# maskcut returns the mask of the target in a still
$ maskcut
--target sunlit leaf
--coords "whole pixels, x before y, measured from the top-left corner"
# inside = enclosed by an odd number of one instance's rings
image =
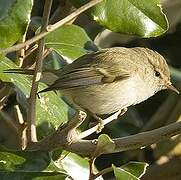
[[[116,167],[113,165],[112,165],[116,179],[117,180],[129,180],[127,179],[134,180],[139,180],[145,173],[146,169],[148,165],[147,163],[141,162],[130,162],[120,167]]]
[[[6,152],[0,151],[0,175],[1,179],[11,179],[16,180],[23,179],[21,180],[30,179],[49,179],[49,178],[53,179],[57,179],[64,180],[67,176],[66,172],[64,171],[60,171],[57,167],[52,164],[54,163],[50,161],[50,157],[48,152],[14,152],[16,153]]]
[[[113,151],[115,147],[114,140],[113,142],[109,136],[105,134],[101,134],[98,138],[97,146],[94,154],[95,156],[96,157],[104,153],[106,153],[113,152]]]
[[[116,180],[139,180],[139,178],[138,178],[127,171],[121,168],[116,167],[113,165],[112,165],[114,172],[114,174],[116,178]]]
[[[97,48],[93,43],[86,33],[81,27],[74,25],[66,25],[64,26],[63,26],[46,36],[45,40],[46,42],[46,46],[49,48],[51,48],[57,52],[64,57],[68,59],[74,60],[79,57],[89,52],[91,52],[97,50]]]
[[[168,28],[168,23],[166,17],[162,11],[160,1],[161,0],[109,0],[104,0],[104,1],[100,3],[87,12],[96,21],[100,24],[115,32],[136,35],[143,37],[154,37],[160,35],[165,32]],[[80,0],[72,0],[72,2],[76,7],[79,3],[79,6],[84,4],[89,1],[85,0],[84,1]]]
[[[144,175],[147,167],[148,167],[148,164],[143,162],[130,162],[122,166],[121,167],[121,168],[129,172],[135,176],[140,178],[140,177]]]
[[[33,3],[33,1],[31,0],[25,0],[27,1],[21,0],[1,0],[0,3],[0,35],[1,33],[0,40],[0,48],[4,48],[8,47],[12,45],[18,40],[21,38],[24,33],[27,27],[27,25],[30,19],[30,15]]]
[[[88,159],[80,157],[80,156],[73,153],[64,152],[60,158],[56,161],[56,163],[59,168],[63,168],[74,180],[85,180],[89,178],[89,166]],[[102,177],[100,177],[96,179],[98,180],[102,180]]]

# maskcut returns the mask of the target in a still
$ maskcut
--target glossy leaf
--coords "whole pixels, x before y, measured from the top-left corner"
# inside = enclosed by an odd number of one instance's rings
[[[20,180],[31,179],[50,179],[48,178],[55,179],[60,179],[64,180],[67,176],[66,172],[64,171],[59,171],[59,170],[55,165],[54,167],[53,162],[50,161],[49,153],[45,152],[17,152],[13,153],[9,152],[5,152],[1,151],[0,154],[0,175],[1,179],[10,179],[17,180],[22,179]]]
[[[139,178],[145,174],[146,169],[148,166],[148,164],[143,162],[130,162],[126,164],[121,167],[122,168],[127,171],[134,175],[135,176]]]
[[[89,52],[91,52],[97,50],[97,48],[93,43],[86,33],[81,27],[74,25],[67,25],[63,26],[46,36],[45,40],[46,42],[46,46],[49,48],[51,48],[64,57],[68,59],[74,60],[79,57]]]
[[[59,168],[63,168],[74,180],[84,180],[89,179],[89,160],[85,158],[83,158],[76,154],[67,152],[64,151],[64,152],[60,158],[56,161],[56,163]],[[102,177],[100,177],[95,180],[102,180]],[[96,167],[95,170],[96,172]]]
[[[73,179],[78,180],[88,179],[89,173],[89,169],[88,160],[84,159],[77,155],[73,153],[69,153],[67,152],[61,155],[62,159],[61,157],[57,162],[57,167],[58,165],[60,169],[62,166],[62,168],[67,171],[67,172]],[[69,154],[66,154],[67,153]]]
[[[30,19],[30,15],[33,3],[33,1],[31,0],[25,0],[27,1],[21,0],[1,0],[0,3],[0,35],[1,33],[0,40],[0,48],[4,48],[8,47],[12,45],[18,40],[20,39],[20,38],[24,33],[26,29],[28,23]]]
[[[124,170],[124,169],[116,167],[113,165],[112,165],[114,172],[114,174],[116,178],[116,180],[139,180],[139,178],[138,178],[127,171]]]
[[[100,24],[113,31],[116,32],[128,34],[135,35],[143,37],[153,37],[158,36],[164,33],[168,28],[168,23],[166,17],[162,11],[161,7],[160,0],[110,0],[104,0],[104,1],[100,3],[87,12],[89,13],[88,14],[92,16],[92,18]],[[85,0],[84,1],[80,0],[72,0],[72,2],[75,6],[79,5],[79,6],[84,4],[89,1]]]
[[[114,171],[115,176],[117,180],[125,180],[129,179],[134,180],[139,180],[145,173],[146,169],[148,165],[147,163],[137,162],[130,162],[124,165],[119,168],[114,166],[114,165],[112,166]]]
[[[113,151],[115,147],[114,141],[112,141],[112,140],[109,136],[105,134],[101,134],[98,138],[97,146],[95,151],[94,156],[97,157],[102,154],[105,153],[113,152]]]

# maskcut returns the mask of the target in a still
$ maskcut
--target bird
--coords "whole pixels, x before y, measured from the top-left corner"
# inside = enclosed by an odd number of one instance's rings
[[[162,55],[157,52],[147,48],[139,47],[129,48],[119,47],[110,48],[104,49],[81,56],[70,64],[66,65],[60,72],[56,81],[52,83],[49,87],[39,92],[40,93],[51,91],[61,90],[66,99],[78,109],[82,109],[89,113],[99,121],[100,128],[99,128],[98,132],[102,130],[103,126],[102,119],[98,116],[105,114],[111,114],[121,110],[126,111],[128,107],[141,103],[159,91],[166,89],[169,89],[177,93],[180,93],[172,84],[170,78],[170,72],[166,61]]]

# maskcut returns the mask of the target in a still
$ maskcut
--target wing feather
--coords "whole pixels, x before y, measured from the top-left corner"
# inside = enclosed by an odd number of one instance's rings
[[[122,63],[125,64],[124,59],[124,55],[119,57],[120,58],[115,58],[106,54],[108,52],[105,50],[102,51],[97,52],[99,53],[94,53],[86,55],[83,56],[74,61],[72,64],[68,65],[61,71],[59,75],[59,79],[57,80],[49,87],[40,92],[46,92],[46,91],[62,89],[78,88],[92,85],[97,84],[106,83],[110,83],[130,77],[130,74],[128,70],[122,70],[124,69],[117,66],[121,67]],[[113,55],[116,53],[112,51]]]

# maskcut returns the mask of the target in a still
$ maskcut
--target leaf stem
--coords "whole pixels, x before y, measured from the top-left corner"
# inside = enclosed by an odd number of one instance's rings
[[[109,167],[107,168],[106,168],[102,170],[96,174],[94,175],[94,179],[98,178],[98,177],[110,172],[113,171],[113,167]]]

